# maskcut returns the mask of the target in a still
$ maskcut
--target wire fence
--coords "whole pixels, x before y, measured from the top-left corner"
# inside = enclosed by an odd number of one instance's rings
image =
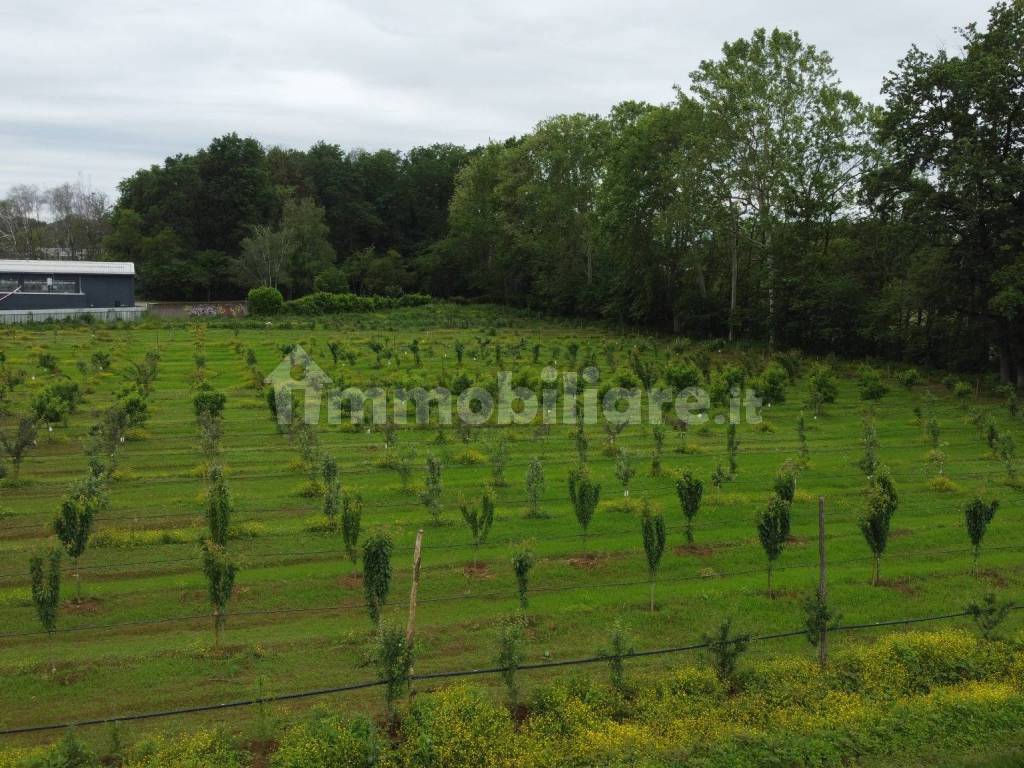
[[[54,635],[80,634],[86,632],[101,632],[176,624],[208,622],[211,615],[204,613],[136,620],[132,621],[59,628],[54,631]],[[366,609],[366,601],[350,601],[327,605],[298,608],[278,608],[244,611],[231,611],[229,616],[236,619],[322,614]],[[587,582],[563,585],[548,585],[530,586],[529,591],[530,596],[609,589],[639,588],[651,585],[649,578],[598,582]],[[734,571],[663,576],[656,580],[659,586],[763,575],[767,572],[763,565]],[[518,599],[517,593],[507,590],[492,590],[487,592],[450,594],[421,597],[416,601],[419,605],[448,603],[464,601],[492,601]],[[906,553],[905,559],[971,554],[973,549],[935,549]],[[48,635],[43,629],[0,633],[0,640],[39,637]],[[806,563],[778,565],[773,568],[774,573],[817,569],[820,564],[816,561]],[[829,561],[830,568],[872,562],[872,555]],[[989,547],[991,551],[1024,551],[1023,546]],[[389,603],[390,608],[407,608],[407,603],[399,601]]]
[[[0,729],[0,736],[20,735],[100,725],[140,721],[234,709],[356,692],[387,685],[389,680],[377,679],[368,681],[259,697],[139,713],[109,716],[102,718],[24,726]],[[629,652],[620,656],[601,654],[571,659],[545,661],[519,665],[515,670],[524,672],[571,667],[610,662],[614,660],[629,660],[692,652],[710,648],[715,641],[705,639],[701,641],[679,646]],[[956,619],[972,615],[967,611],[937,615],[880,620],[872,622],[844,625],[829,628],[828,633],[857,631]],[[415,674],[410,676],[410,682],[424,682],[499,674],[510,670],[506,667],[480,668]],[[804,628],[741,638],[743,642],[761,642],[805,636],[809,630]],[[1020,610],[1023,606],[1013,606],[1010,610]]]

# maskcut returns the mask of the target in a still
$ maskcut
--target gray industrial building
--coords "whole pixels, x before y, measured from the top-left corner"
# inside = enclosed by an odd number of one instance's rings
[[[135,305],[134,290],[134,264],[128,262],[66,261],[34,260],[0,260],[0,323],[63,318],[92,314],[108,319],[134,319],[142,310]]]

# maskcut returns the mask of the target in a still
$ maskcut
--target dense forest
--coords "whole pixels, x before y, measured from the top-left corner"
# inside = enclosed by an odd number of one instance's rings
[[[192,154],[178,155],[123,180],[102,241],[102,258],[136,261],[143,293],[152,298],[237,298],[252,286],[273,285],[292,298],[317,290],[393,295],[411,291],[520,305],[554,313],[595,317],[697,336],[764,339],[769,345],[887,356],[970,370],[992,370],[1024,387],[1024,0],[994,5],[987,21],[958,30],[958,50],[929,52],[913,47],[884,80],[882,105],[868,104],[843,87],[829,55],[790,32],[761,30],[724,46],[718,59],[701,62],[668,104],[621,103],[606,115],[576,114],[552,116],[526,135],[472,149],[446,145],[370,153],[321,142],[304,151],[265,146],[231,133]]]

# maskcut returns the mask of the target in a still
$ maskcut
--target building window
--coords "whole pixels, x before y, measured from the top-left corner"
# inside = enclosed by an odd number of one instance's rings
[[[54,278],[50,287],[50,291],[54,293],[66,293],[71,294],[78,293],[78,284],[77,280],[71,279],[66,279],[60,280]]]
[[[0,278],[0,292],[7,293],[17,290],[19,286],[19,280],[15,278]]]
[[[74,294],[79,293],[78,280],[74,278],[68,279],[69,278],[59,279],[50,277],[46,278],[32,277],[34,278],[25,278],[23,282],[23,292],[28,293],[51,293]]]

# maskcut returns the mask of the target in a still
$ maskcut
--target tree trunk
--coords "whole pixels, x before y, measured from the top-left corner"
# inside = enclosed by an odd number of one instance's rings
[[[768,569],[768,592],[769,598],[774,598],[773,581],[773,563],[769,560]]]
[[[74,560],[76,591],[75,603],[80,604],[81,602],[81,583],[80,574],[79,559],[77,556]]]
[[[1011,375],[1010,354],[1007,345],[1005,343],[1000,344],[998,353],[1000,370],[1000,383],[1007,384],[1011,382]]]
[[[655,581],[652,575],[650,586],[650,609],[653,614],[655,610]]]
[[[735,319],[737,304],[738,282],[738,224],[737,224],[731,244],[731,267],[730,290],[730,305],[728,321],[728,340],[733,342],[735,329]]]
[[[688,545],[692,545],[694,541],[692,521],[688,519],[686,527],[686,539]]]
[[[878,586],[880,579],[880,556],[876,554],[873,559],[872,586]]]

